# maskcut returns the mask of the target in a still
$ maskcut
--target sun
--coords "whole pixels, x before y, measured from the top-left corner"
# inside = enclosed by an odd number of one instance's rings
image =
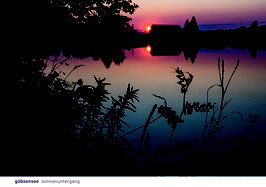
[[[151,52],[151,46],[149,44],[146,48],[147,51],[150,52]]]
[[[146,28],[148,32],[151,30],[151,26],[149,26]]]

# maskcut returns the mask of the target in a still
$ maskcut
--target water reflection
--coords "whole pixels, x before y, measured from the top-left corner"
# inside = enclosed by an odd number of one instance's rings
[[[244,116],[248,116],[250,112],[261,115],[258,125],[254,126],[254,139],[265,139],[263,132],[265,132],[266,96],[265,76],[266,72],[265,62],[266,60],[266,52],[259,51],[256,60],[252,59],[247,50],[240,50],[228,48],[224,50],[199,50],[197,57],[196,63],[192,64],[187,62],[183,55],[150,55],[155,50],[152,46],[149,52],[148,47],[135,49],[133,54],[132,51],[125,51],[125,56],[127,56],[126,62],[118,66],[111,66],[108,70],[100,63],[96,62],[91,58],[80,60],[72,59],[72,63],[77,64],[77,63],[86,65],[73,73],[71,79],[75,81],[84,76],[84,82],[89,84],[93,82],[92,74],[98,77],[106,77],[108,81],[113,85],[107,90],[115,96],[123,94],[123,89],[130,83],[140,90],[139,95],[140,102],[136,104],[137,110],[136,114],[127,116],[126,121],[131,124],[131,128],[125,129],[129,131],[142,124],[145,120],[154,104],[159,100],[151,96],[151,94],[159,95],[167,99],[173,109],[180,112],[182,104],[182,98],[178,91],[175,75],[172,73],[174,68],[178,67],[194,75],[194,79],[191,85],[187,98],[189,102],[198,101],[202,103],[206,102],[206,90],[212,85],[219,82],[217,74],[217,57],[219,56],[225,60],[226,74],[230,74],[234,68],[237,58],[241,61],[239,68],[232,82],[228,91],[228,99],[232,98],[233,100],[226,110],[231,111],[240,109]],[[197,139],[201,134],[204,122],[204,116],[200,114],[196,114],[189,117],[185,117],[186,125],[178,127],[178,130],[172,141],[175,143],[185,140]],[[157,147],[163,142],[167,143],[170,131],[164,121],[159,121],[150,128],[152,146]],[[247,119],[243,121],[232,116],[231,120],[226,121],[227,126],[225,133],[229,134],[235,132],[244,131],[249,124]],[[210,98],[213,102],[219,100],[219,96],[218,92],[215,88],[210,96]],[[136,133],[129,136],[133,139],[140,136]]]
[[[179,56],[182,52],[183,54],[185,59],[190,61],[193,63],[196,61],[197,55],[201,49],[200,47],[189,47],[181,48],[177,46],[162,47],[158,46],[152,46],[152,48],[149,44],[147,47],[147,51],[149,51],[152,56]],[[258,52],[258,50],[254,49],[248,49],[249,56],[254,59],[256,59]],[[221,52],[221,50],[228,51],[227,48],[223,48],[225,49],[220,49]],[[245,51],[247,50],[243,50],[243,53],[247,52]],[[208,50],[214,50],[212,49],[205,49]],[[232,50],[234,50],[233,48]]]
[[[84,47],[84,46],[69,48],[63,50],[63,56],[70,57],[77,59],[82,59],[91,58],[96,61],[100,61],[104,64],[106,68],[110,68],[111,64],[119,65],[125,61],[128,55],[130,56],[134,56],[134,51],[138,51],[143,48],[129,48],[125,49],[115,45],[113,46],[104,45],[102,46]],[[200,51],[213,51],[216,49],[202,49],[199,47],[188,47],[170,46],[158,46],[149,44],[145,48],[148,53],[152,56],[177,56],[182,55],[186,61],[189,61],[194,64],[197,60],[197,56]],[[218,51],[231,52],[236,51],[239,53],[248,54],[252,59],[256,59],[257,55],[261,53],[260,51],[252,49],[245,50],[227,48],[223,49],[216,50]]]
[[[232,49],[228,48],[224,50],[199,50],[197,57],[197,63],[190,63],[183,56],[185,52],[169,56],[169,52],[165,50],[163,55],[150,55],[154,50],[153,46],[126,50],[114,47],[111,51],[106,45],[101,51],[95,50],[84,49],[80,51],[73,51],[64,49],[61,55],[47,59],[33,58],[18,59],[15,71],[16,82],[13,93],[12,102],[19,110],[14,114],[19,117],[13,121],[16,126],[14,133],[11,126],[7,127],[6,132],[11,132],[4,136],[10,142],[5,149],[12,154],[16,152],[9,149],[18,144],[23,150],[23,145],[32,145],[32,137],[42,147],[47,147],[60,157],[64,157],[68,160],[80,160],[80,156],[86,153],[82,161],[89,165],[88,158],[100,160],[98,156],[107,154],[110,159],[103,164],[111,164],[110,160],[116,158],[120,159],[117,154],[124,155],[130,154],[130,147],[136,150],[138,144],[143,146],[145,155],[150,153],[161,161],[166,160],[158,157],[164,154],[175,154],[189,150],[199,143],[205,124],[205,112],[213,109],[214,102],[218,103],[221,97],[219,86],[212,89],[206,103],[206,92],[211,85],[219,83],[220,79],[217,72],[217,57],[219,56],[227,62],[219,68],[225,69],[225,83],[235,68],[237,58],[241,59],[240,64],[230,84],[225,102],[231,101],[223,111],[225,115],[233,111],[239,111],[243,116],[244,120],[232,115],[223,120],[223,128],[218,129],[223,137],[232,137],[231,134],[248,134],[255,145],[259,143],[265,144],[266,105],[265,66],[266,52],[260,52],[255,60],[249,57],[248,51]],[[142,130],[137,130],[124,137],[127,133],[150,121],[154,122],[146,129],[147,137],[143,136]],[[42,150],[32,149],[27,151],[30,155],[34,152],[38,155],[48,156],[50,152],[44,154]],[[180,160],[180,155],[174,155],[172,162]],[[257,123],[250,122],[248,116],[254,121],[260,115]],[[186,95],[184,100],[184,92],[180,91],[180,86],[186,90]],[[70,147],[74,150],[71,154],[66,153]],[[118,63],[124,61],[118,65],[111,65],[112,62]],[[20,127],[20,123],[28,125]],[[159,164],[153,159],[152,163]],[[79,136],[72,136],[77,132]],[[141,144],[138,137],[142,137]],[[43,119],[40,123],[37,119]],[[146,117],[152,114],[151,118]],[[49,140],[46,139],[49,133]],[[18,137],[21,141],[17,142]],[[100,60],[104,63],[94,60]]]
[[[104,46],[84,47],[84,46],[72,48],[68,48],[67,50],[63,50],[63,56],[70,57],[78,59],[84,59],[90,57],[94,60],[97,61],[102,61],[106,68],[109,68],[111,65],[113,61],[115,63],[113,64],[119,65],[124,62],[124,61],[126,58],[124,50],[118,47],[114,46],[108,46],[102,45]]]

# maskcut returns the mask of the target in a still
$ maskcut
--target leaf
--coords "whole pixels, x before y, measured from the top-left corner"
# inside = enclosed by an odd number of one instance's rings
[[[123,120],[121,118],[121,122],[126,125],[126,126],[130,128],[130,125]]]
[[[167,106],[167,102],[165,98],[163,97],[158,95],[152,94],[153,96],[158,98],[164,101],[164,105]]]

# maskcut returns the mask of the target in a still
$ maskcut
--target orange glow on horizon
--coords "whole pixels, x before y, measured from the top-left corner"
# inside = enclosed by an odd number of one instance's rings
[[[151,30],[151,26],[147,26],[147,31],[149,32]]]

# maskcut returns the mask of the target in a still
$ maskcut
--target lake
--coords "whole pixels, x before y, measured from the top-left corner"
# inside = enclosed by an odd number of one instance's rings
[[[125,120],[131,127],[124,127],[125,133],[144,124],[154,104],[162,105],[163,101],[153,96],[155,94],[165,98],[168,105],[174,109],[179,114],[182,109],[182,103],[183,97],[180,91],[181,87],[177,84],[177,80],[174,68],[178,68],[186,72],[191,73],[194,77],[187,94],[186,99],[192,104],[194,101],[202,103],[206,102],[207,90],[210,86],[219,83],[217,60],[219,57],[225,61],[225,80],[228,80],[239,58],[240,64],[229,86],[226,96],[226,100],[232,99],[225,109],[224,114],[234,111],[242,112],[243,120],[236,114],[231,115],[222,122],[225,127],[219,136],[226,137],[235,134],[243,135],[250,124],[248,116],[249,113],[261,115],[258,121],[252,128],[250,136],[252,141],[266,141],[266,83],[266,51],[258,51],[256,59],[251,57],[248,50],[243,50],[227,48],[222,50],[206,49],[202,49],[198,52],[196,60],[193,64],[190,59],[186,60],[183,54],[170,56],[151,56],[151,48],[147,47],[144,48],[137,48],[130,50],[125,50],[122,58],[121,63],[112,63],[106,66],[101,59],[96,60],[90,57],[81,59],[73,58],[68,61],[71,66],[62,68],[63,71],[69,72],[74,65],[82,64],[83,66],[74,71],[68,79],[68,81],[76,81],[81,78],[85,84],[95,84],[93,76],[104,78],[112,85],[107,88],[113,97],[124,94],[129,83],[135,88],[139,89],[138,95],[140,102],[135,102],[137,109],[135,113],[128,111]],[[187,115],[183,116],[184,124],[178,124],[171,143],[178,143],[184,141],[197,141],[200,139],[205,120],[205,113],[195,112],[191,115]],[[171,129],[166,120],[162,118],[149,126],[149,131],[152,150],[162,146],[166,146],[171,133]],[[214,87],[210,92],[209,101],[220,103],[220,88]],[[137,143],[143,130],[139,130],[127,136],[127,137]],[[155,111],[153,119],[159,115]],[[111,105],[108,102],[106,106]]]

